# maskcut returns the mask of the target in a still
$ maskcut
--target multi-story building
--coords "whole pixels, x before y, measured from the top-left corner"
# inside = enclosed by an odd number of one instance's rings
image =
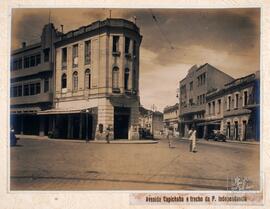
[[[57,39],[57,37],[62,34],[57,31],[51,23],[44,26],[40,42],[28,46],[25,42],[22,43],[22,47],[12,51],[11,58],[11,70],[10,77],[11,75],[10,94],[10,113],[11,125],[14,129],[16,134],[44,135],[48,134],[49,126],[49,117],[36,115],[39,111],[49,109],[53,106],[53,81],[54,59],[54,43]]]
[[[164,126],[165,129],[169,129],[169,128],[173,130],[173,135],[175,136],[179,136],[179,130],[178,126],[179,122],[179,105],[177,102],[176,104],[172,106],[168,106],[164,108],[163,115],[164,113],[164,118],[163,122]]]
[[[205,110],[207,105],[206,100],[206,94],[214,89],[219,88],[223,88],[224,84],[233,81],[233,78],[221,71],[207,63],[199,67],[195,65],[189,70],[186,77],[180,81],[180,94],[179,98],[180,110],[179,118],[180,126],[180,136],[187,136],[188,130],[193,126],[195,126],[197,130],[197,134],[199,138],[205,137],[205,126],[202,124],[205,120]]]
[[[206,97],[207,103],[206,116],[206,120],[205,124],[208,134],[214,129],[220,130],[227,138],[241,141],[251,139],[259,140],[259,103],[260,99],[259,84],[259,72],[254,73],[247,76],[233,80],[233,81],[226,84],[223,88],[214,90],[214,91],[208,93]]]
[[[139,118],[139,51],[142,38],[138,27],[132,22],[122,19],[107,19],[103,21],[97,21],[93,23],[62,35],[60,40],[55,43],[55,78],[54,101],[54,108],[49,110],[40,112],[39,115],[51,115],[53,118],[52,124],[53,128],[53,136],[59,138],[77,138],[104,139],[106,135],[107,130],[110,129],[110,138],[115,139],[139,139]]]

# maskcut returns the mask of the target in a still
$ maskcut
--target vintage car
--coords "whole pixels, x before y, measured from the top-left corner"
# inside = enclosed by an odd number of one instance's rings
[[[226,136],[223,134],[218,130],[214,130],[207,136],[207,140],[211,139],[212,140],[217,141],[221,141],[226,142]]]

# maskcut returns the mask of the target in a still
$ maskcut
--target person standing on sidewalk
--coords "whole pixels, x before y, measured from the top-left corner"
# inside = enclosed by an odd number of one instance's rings
[[[193,153],[197,152],[196,143],[196,131],[193,126],[190,131],[189,129],[188,136],[189,134],[190,146],[190,152],[195,152]]]
[[[172,147],[171,139],[173,135],[172,127],[168,127],[167,132],[167,136],[169,148],[173,148]]]
[[[111,129],[109,124],[108,127],[106,129],[106,141],[109,145],[110,141],[110,133]]]

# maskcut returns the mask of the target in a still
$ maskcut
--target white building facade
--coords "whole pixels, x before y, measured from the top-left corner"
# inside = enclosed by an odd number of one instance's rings
[[[98,21],[74,31],[67,33],[62,36],[61,40],[55,43],[56,52],[55,79],[54,109],[43,113],[55,115],[54,127],[58,138],[71,138],[104,139],[109,132],[110,139],[139,139],[139,135],[138,131],[139,125],[139,51],[142,38],[140,34],[139,29],[134,23],[123,19],[107,19],[103,21]],[[59,127],[66,126],[65,130]]]

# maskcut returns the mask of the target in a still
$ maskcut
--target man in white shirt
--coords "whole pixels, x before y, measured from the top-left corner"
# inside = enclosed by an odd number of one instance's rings
[[[196,131],[193,126],[190,131],[189,129],[188,136],[189,134],[190,146],[190,152],[195,152],[193,153],[197,152],[196,145]]]

